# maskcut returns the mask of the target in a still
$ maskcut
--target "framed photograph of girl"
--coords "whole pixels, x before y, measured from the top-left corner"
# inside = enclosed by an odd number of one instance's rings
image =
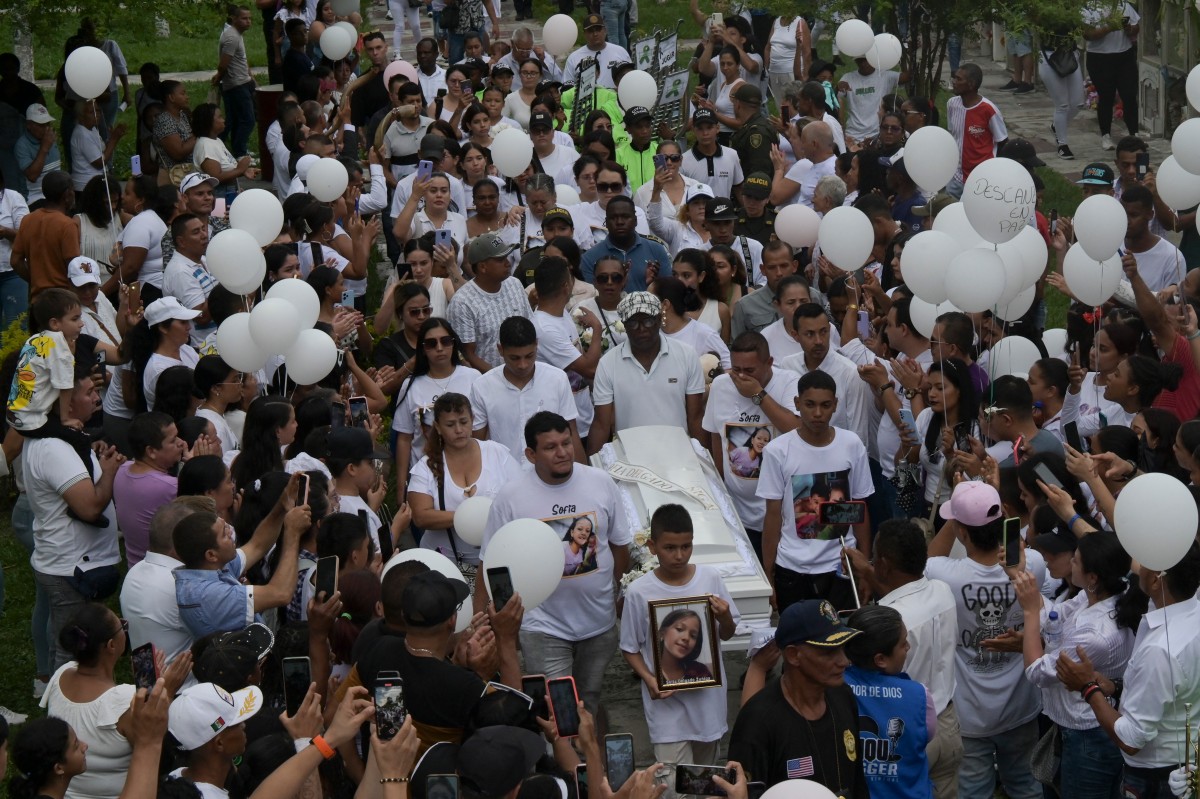
[[[650,629],[655,633],[654,667],[660,691],[697,689],[722,685],[721,660],[717,634],[717,623],[707,596],[649,601]]]

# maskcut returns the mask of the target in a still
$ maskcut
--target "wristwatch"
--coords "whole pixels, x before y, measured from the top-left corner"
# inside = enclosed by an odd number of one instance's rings
[[[905,388],[902,393],[906,398],[910,400],[915,397],[918,392],[917,390],[909,389]]]
[[[766,390],[764,389],[750,397],[751,401],[757,406],[761,406],[762,403],[767,394]]]

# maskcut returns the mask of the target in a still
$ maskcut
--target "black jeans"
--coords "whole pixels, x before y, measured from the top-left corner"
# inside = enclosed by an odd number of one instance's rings
[[[805,599],[826,599],[838,610],[855,610],[856,604],[850,580],[840,577],[834,572],[817,574],[799,573],[776,564],[774,571],[774,578],[778,610],[780,614],[790,605]]]
[[[1132,47],[1123,52],[1110,54],[1088,52],[1087,57],[1087,70],[1097,90],[1097,116],[1101,135],[1109,135],[1111,131],[1115,95],[1119,93],[1123,106],[1124,120],[1130,135],[1137,135],[1139,115],[1137,92],[1138,82],[1137,47]]]

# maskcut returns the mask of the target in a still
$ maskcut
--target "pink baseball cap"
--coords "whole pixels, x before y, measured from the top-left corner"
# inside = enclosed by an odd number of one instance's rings
[[[943,520],[953,520],[970,527],[981,527],[1003,516],[1001,500],[996,489],[986,482],[979,481],[961,482],[954,488],[950,501],[941,506],[939,514]]]

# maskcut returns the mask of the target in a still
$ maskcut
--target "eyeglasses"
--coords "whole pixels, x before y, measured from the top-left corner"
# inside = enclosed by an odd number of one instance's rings
[[[431,315],[432,309],[430,305],[427,305],[422,307],[414,308],[409,309],[408,313],[414,317],[423,317]]]
[[[618,193],[624,190],[624,184],[617,182],[612,183],[604,182],[597,182],[596,187],[598,192],[609,193]]]
[[[119,621],[122,633],[123,632],[127,637],[129,633],[129,621],[123,618],[120,618]]]
[[[521,70],[519,74],[523,77],[539,77],[542,73],[538,71],[528,70]]]
[[[439,337],[431,337],[423,340],[423,345],[426,350],[434,350],[440,348],[451,348],[454,343],[454,338],[448,335]]]
[[[670,163],[677,163],[681,162],[682,158],[682,154],[665,154],[662,156],[664,160]]]
[[[647,330],[657,328],[661,321],[657,318],[649,316],[644,316],[643,318],[637,319],[632,318],[625,321],[624,323],[627,329],[632,330],[640,329]]]
[[[619,284],[625,280],[625,274],[598,274],[594,276],[594,283],[602,285],[605,284]]]

